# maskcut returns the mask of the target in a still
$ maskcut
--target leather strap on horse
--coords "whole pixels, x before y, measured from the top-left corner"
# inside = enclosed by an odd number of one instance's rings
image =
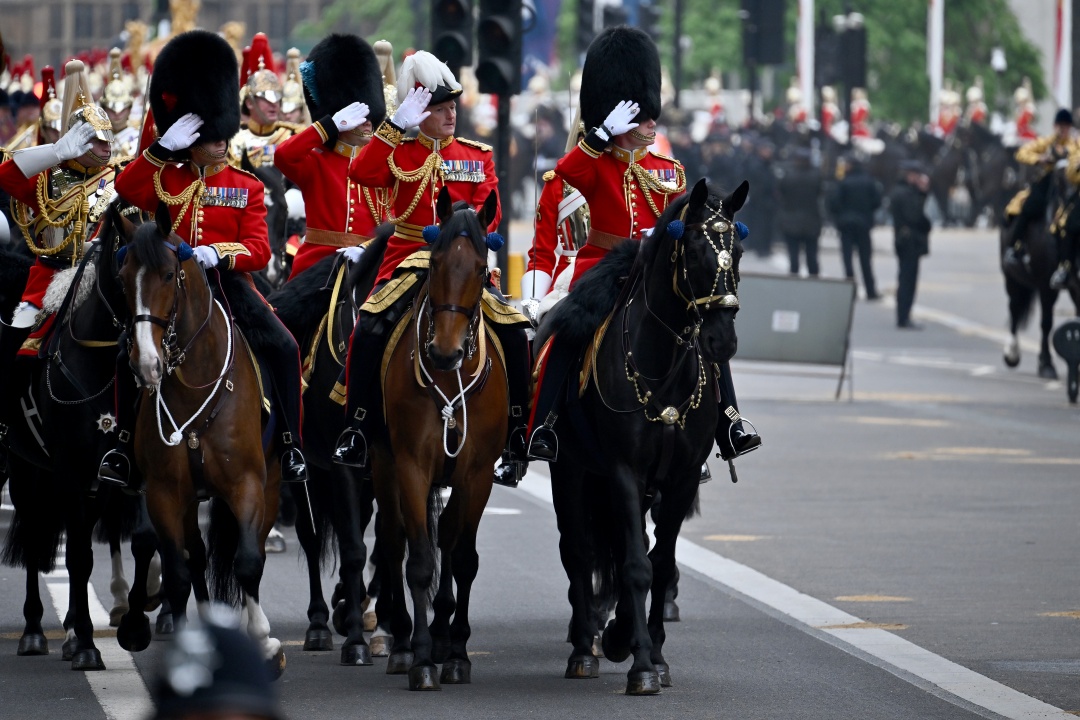
[[[204,455],[201,449],[201,437],[205,434],[224,406],[234,389],[233,379],[235,372],[235,364],[231,364],[225,386],[227,392],[219,394],[217,401],[209,414],[198,430],[190,430],[185,443],[188,453],[189,465],[193,486],[195,490],[197,501],[209,500],[209,489],[206,483],[204,468]]]

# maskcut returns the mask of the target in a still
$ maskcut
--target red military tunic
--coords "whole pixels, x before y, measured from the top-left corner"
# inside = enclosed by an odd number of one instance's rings
[[[1016,134],[1019,140],[1026,141],[1038,139],[1038,135],[1034,127],[1035,115],[1032,106],[1024,106],[1019,113],[1015,122],[1016,128]]]
[[[186,205],[169,205],[169,213],[175,223],[179,213],[184,213],[175,232],[191,246],[212,245],[222,259],[228,258],[228,269],[240,272],[256,272],[266,267],[271,255],[265,218],[264,187],[259,179],[247,172],[233,168],[224,162],[203,169],[205,188]],[[180,165],[160,159],[166,153],[156,143],[122,171],[116,181],[116,189],[122,197],[145,211],[156,212],[160,201],[154,184],[157,177],[163,190],[173,196],[181,194],[200,178],[200,169],[190,163]]]
[[[570,289],[584,273],[599,261],[620,238],[640,239],[644,231],[652,227],[669,202],[685,191],[686,182],[682,165],[675,159],[654,153],[645,148],[628,151],[613,144],[599,153],[588,143],[597,141],[593,132],[556,163],[555,172],[580,191],[586,199],[590,208],[590,228],[588,244],[578,252]],[[642,188],[643,180],[652,186]]]
[[[298,186],[304,197],[307,233],[293,260],[291,278],[341,248],[359,245],[371,238],[376,228],[385,218],[385,194],[362,186],[349,178],[350,162],[364,148],[347,144],[337,139],[337,130],[323,118],[300,133],[293,136],[277,147],[274,160],[275,165],[284,175]]]
[[[395,233],[389,240],[376,283],[389,279],[398,265],[410,255],[424,247],[423,228],[438,222],[435,212],[435,205],[439,190],[445,185],[454,201],[465,201],[478,210],[492,191],[498,189],[491,147],[479,142],[452,137],[438,141],[421,134],[416,139],[404,139],[400,131],[385,120],[375,133],[375,138],[353,160],[349,173],[350,179],[369,188],[393,188],[393,220],[396,226]],[[501,203],[487,230],[494,231],[498,227],[501,217]]]
[[[570,259],[577,254],[569,216],[575,206],[587,207],[581,194],[551,170],[544,177],[545,183],[538,202],[533,244],[529,251],[528,271],[537,270],[554,279],[570,265]]]

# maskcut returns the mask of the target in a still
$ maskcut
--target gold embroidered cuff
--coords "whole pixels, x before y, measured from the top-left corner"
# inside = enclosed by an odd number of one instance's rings
[[[251,256],[250,250],[241,243],[215,243],[211,245],[222,260],[228,259],[228,269],[233,270],[235,266],[235,257],[243,255]]]
[[[586,143],[585,139],[582,139],[578,144],[581,149],[592,158],[598,158],[604,152],[601,150],[597,150],[591,147]]]
[[[160,159],[153,155],[148,147],[143,153],[143,157],[149,161],[150,163],[159,168],[163,167],[167,162],[166,160]]]
[[[319,121],[313,122],[313,126],[321,137],[323,144],[330,138],[328,134]]]
[[[396,147],[402,140],[404,136],[403,131],[392,125],[388,120],[383,120],[374,135],[393,147]]]

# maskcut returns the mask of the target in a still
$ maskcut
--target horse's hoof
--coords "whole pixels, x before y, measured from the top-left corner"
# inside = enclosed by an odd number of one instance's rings
[[[588,655],[574,655],[569,659],[564,678],[569,679],[593,679],[599,677],[599,662],[598,658]]]
[[[303,647],[303,651],[328,651],[333,650],[333,638],[328,628],[324,627],[318,628],[309,628],[306,634],[305,641]]]
[[[388,657],[390,645],[392,641],[392,637],[388,636],[373,636],[368,644],[373,657]]]
[[[437,664],[441,664],[447,661],[450,655],[451,648],[449,638],[444,636],[443,638],[433,638],[431,655],[432,661]]]
[[[283,647],[280,647],[275,654],[275,655],[266,661],[272,680],[276,681],[284,674],[287,662]]]
[[[64,661],[71,661],[75,652],[77,641],[74,637],[67,638],[62,645],[62,652],[61,659]]]
[[[370,648],[366,644],[343,645],[341,652],[341,665],[364,666],[373,664]]]
[[[1052,362],[1047,362],[1045,363],[1040,363],[1038,371],[1038,375],[1041,379],[1054,380],[1058,380],[1058,374]]]
[[[24,633],[20,639],[17,651],[17,656],[43,656],[49,653],[47,640],[43,633]]]
[[[363,613],[363,624],[365,632],[373,632],[377,626],[377,617],[374,610],[368,610]]]
[[[664,662],[654,664],[658,674],[661,687],[671,687],[672,685],[669,665],[665,662]]]
[[[598,658],[604,657],[604,654],[601,639],[599,635],[594,636],[592,647],[593,655]]]
[[[668,600],[664,602],[663,615],[663,622],[680,622],[680,608],[674,600]]]
[[[169,613],[164,612],[160,612],[156,618],[155,627],[155,631],[158,636],[171,635],[175,632],[175,628],[173,616]]]
[[[391,652],[387,665],[387,674],[404,674],[408,673],[414,661],[414,654],[410,651]]]
[[[123,606],[117,606],[112,608],[110,612],[109,627],[119,627],[124,615],[128,612],[128,608]]]
[[[275,554],[284,553],[286,550],[286,542],[284,537],[279,533],[273,533],[268,535],[264,543],[264,549],[266,553]]]
[[[345,601],[343,600],[334,605],[332,613],[332,624],[336,632],[343,637],[348,637],[349,634],[346,628],[345,623],[346,612],[345,607]]]
[[[73,653],[71,660],[71,669],[79,671],[98,671],[107,669],[101,657],[100,651],[96,648],[83,649]]]
[[[1014,355],[1009,353],[1004,353],[1003,358],[1004,364],[1009,368],[1016,368],[1020,362],[1020,358],[1019,354]]]
[[[419,690],[442,690],[436,677],[436,672],[437,668],[433,665],[421,665],[408,669],[409,689],[414,691]]]
[[[144,614],[135,615],[128,613],[122,618],[117,631],[117,642],[125,650],[129,652],[139,652],[147,648],[151,642],[152,636],[148,617]]]
[[[144,611],[147,613],[153,612],[161,606],[163,598],[161,593],[159,592],[149,596],[148,597],[145,604]]]
[[[443,665],[439,682],[445,684],[471,684],[471,662],[458,658],[454,658],[446,661]]]
[[[626,694],[636,696],[657,694],[661,692],[661,684],[659,676],[656,670],[651,671],[640,671],[628,673],[628,679],[626,689]]]
[[[629,636],[621,637],[617,637],[615,621],[613,619],[603,631],[601,641],[604,657],[613,662],[618,663],[627,659],[631,652],[629,640]]]

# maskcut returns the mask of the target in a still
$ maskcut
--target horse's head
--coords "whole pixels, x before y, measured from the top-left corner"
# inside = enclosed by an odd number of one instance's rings
[[[665,285],[673,290],[677,301],[684,309],[689,323],[687,327],[689,335],[697,334],[703,356],[710,362],[725,362],[733,356],[737,348],[734,319],[739,307],[737,291],[739,279],[739,264],[743,251],[740,232],[734,221],[735,214],[744,205],[750,186],[745,180],[732,194],[724,195],[702,179],[697,182],[689,193],[671,205],[659,220],[654,238],[643,248],[643,252],[660,255],[657,259],[664,260],[672,275]]]
[[[133,325],[129,333],[129,364],[140,385],[154,387],[160,385],[166,370],[178,363],[174,355],[176,344],[176,324],[185,290],[184,281],[188,272],[198,272],[198,267],[191,248],[173,232],[168,206],[161,204],[153,222],[136,227],[121,225],[118,229],[122,250],[118,253],[119,273]]]
[[[481,295],[488,276],[487,256],[490,243],[499,242],[501,238],[489,240],[486,228],[497,212],[498,197],[493,190],[478,213],[464,203],[453,203],[445,186],[438,195],[436,209],[440,224],[438,235],[431,244],[428,296],[430,305],[428,331],[424,349],[436,370],[454,370],[460,368],[464,360],[475,352],[478,338]]]

